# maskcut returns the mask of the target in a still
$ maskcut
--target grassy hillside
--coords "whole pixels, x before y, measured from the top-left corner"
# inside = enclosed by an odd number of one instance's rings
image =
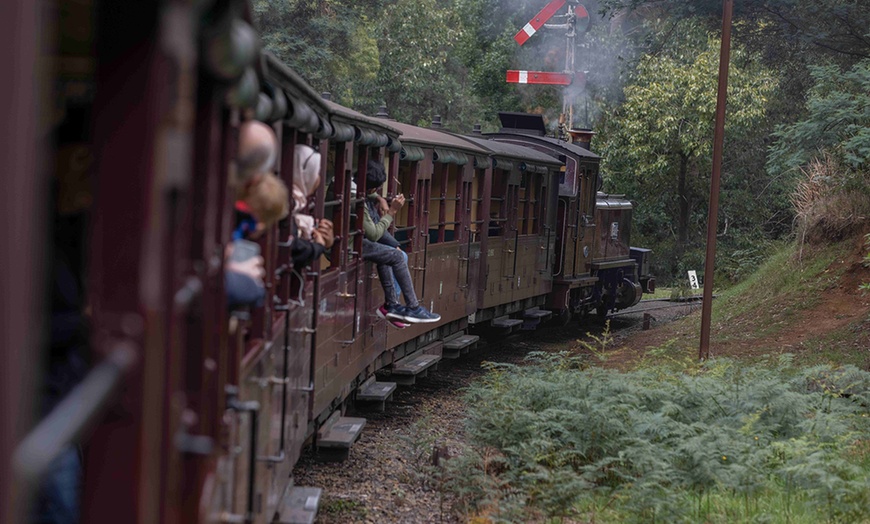
[[[870,268],[865,266],[866,246],[863,234],[829,246],[812,247],[793,244],[772,256],[759,270],[744,282],[718,295],[713,304],[711,339],[711,355],[753,360],[765,355],[793,354],[797,364],[851,364],[863,369],[870,369],[870,293],[860,291],[860,284],[870,281]],[[623,341],[609,354],[611,365],[624,368],[665,355],[674,360],[696,360],[698,351],[700,324],[700,311],[650,332],[639,333]]]

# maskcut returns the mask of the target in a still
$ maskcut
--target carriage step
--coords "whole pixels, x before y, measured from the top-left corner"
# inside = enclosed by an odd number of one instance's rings
[[[356,400],[358,404],[361,403],[367,408],[380,412],[384,412],[386,402],[389,401],[397,386],[396,382],[379,382],[375,381],[374,377],[371,377],[359,387],[357,391]]]
[[[394,363],[392,371],[392,377],[398,385],[413,385],[418,377],[420,378],[424,377],[428,374],[428,370],[434,366],[441,360],[440,347],[438,348],[438,354],[430,354],[419,352],[399,360]]]
[[[501,330],[504,334],[508,334],[516,330],[522,325],[523,321],[520,319],[513,319],[507,316],[506,316],[496,318],[491,321],[491,327],[495,329]]]
[[[478,335],[471,335],[463,333],[458,333],[445,339],[444,338],[443,353],[443,358],[454,359],[459,358],[460,355],[467,353],[480,338]]]
[[[523,317],[523,323],[521,327],[522,330],[534,330],[546,319],[552,316],[552,311],[542,310],[537,308],[533,308],[528,310],[524,311]]]
[[[533,308],[531,309],[525,310],[523,316],[527,319],[534,319],[543,320],[552,316],[552,311],[546,310],[542,310],[538,308]]]
[[[275,524],[313,524],[315,521],[322,492],[322,488],[306,487],[291,487],[284,498],[282,510],[273,522]]]
[[[347,458],[351,447],[358,438],[366,424],[366,418],[342,417],[337,410],[324,424],[318,431],[317,438],[318,459],[325,461],[341,461]]]

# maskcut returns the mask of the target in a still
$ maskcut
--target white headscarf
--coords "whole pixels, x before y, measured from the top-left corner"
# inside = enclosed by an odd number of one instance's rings
[[[313,217],[302,213],[307,207],[308,197],[314,193],[320,183],[320,171],[321,155],[309,146],[300,144],[295,146],[293,182],[293,195],[294,203],[293,216],[300,236],[310,240],[315,226]]]

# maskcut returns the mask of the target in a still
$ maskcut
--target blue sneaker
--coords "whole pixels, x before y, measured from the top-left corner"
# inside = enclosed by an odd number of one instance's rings
[[[389,317],[398,319],[408,323],[433,323],[441,320],[441,316],[430,312],[426,308],[419,304],[416,308],[409,308],[406,306],[402,307],[402,311],[397,311],[395,316]]]

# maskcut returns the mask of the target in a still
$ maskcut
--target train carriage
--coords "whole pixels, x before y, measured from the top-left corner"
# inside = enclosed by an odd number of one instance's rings
[[[561,164],[556,158],[523,146],[501,143],[473,135],[463,138],[489,151],[491,168],[485,170],[480,193],[476,200],[477,208],[474,233],[480,238],[482,256],[480,260],[477,309],[472,318],[475,324],[542,306],[552,287],[551,260],[550,254],[555,238],[552,234],[555,216],[554,212],[556,176]]]
[[[0,500],[13,521],[19,521],[41,478],[70,444],[85,444],[81,517],[84,522],[310,522],[318,491],[295,486],[290,472],[307,445],[326,456],[337,444],[344,454],[366,421],[345,417],[347,408],[377,397],[381,405],[391,389],[372,395],[374,385],[412,384],[442,357],[457,357],[478,339],[471,330],[533,328],[549,314],[627,307],[655,284],[647,273],[650,252],[629,247],[632,203],[618,195],[597,195],[599,158],[585,148],[546,137],[541,118],[512,114],[499,134],[462,136],[444,131],[437,118],[430,129],[366,115],[330,101],[269,53],[261,52],[248,3],[234,0],[124,4],[59,0],[60,22],[48,38],[58,46],[13,48],[18,59],[51,58],[47,82],[58,90],[46,116],[30,105],[23,114],[34,127],[14,140],[12,150],[45,151],[49,166],[21,161],[12,181],[30,207],[52,206],[60,245],[15,201],[3,210],[9,223],[20,224],[26,239],[7,233],[7,241],[21,244],[23,261],[16,270],[38,282],[42,251],[75,258],[73,269],[84,288],[80,313],[91,322],[87,346],[93,361],[89,375],[54,410],[31,423],[13,419],[14,442],[3,436],[3,458],[13,457]],[[309,214],[334,221],[336,237],[331,250],[308,267],[293,267],[291,254],[296,232],[291,220],[280,221],[256,241],[265,260],[265,300],[258,306],[228,309],[225,285],[226,247],[231,243],[237,190],[242,185],[236,161],[241,123],[256,119],[270,127],[279,143],[274,173],[292,188],[295,148],[302,143],[322,153],[321,185],[309,201]],[[374,314],[384,298],[374,265],[361,259],[367,160],[383,161],[389,172],[384,197],[408,196],[392,228],[406,255],[420,303],[442,316],[439,322],[396,330]],[[36,369],[29,356],[42,350],[24,343],[35,325],[54,322],[48,307],[37,310],[18,310],[8,335],[15,339],[12,361]],[[2,404],[12,410],[39,394],[7,372],[3,379],[17,388]],[[10,0],[21,10],[29,2]]]
[[[600,157],[588,150],[591,133],[576,133],[576,142],[568,142],[547,136],[542,115],[503,112],[499,114],[503,127],[499,132],[485,135],[494,140],[521,145],[549,154],[559,159],[563,164],[559,180],[553,289],[546,306],[567,320],[574,314],[584,314],[593,310],[603,317],[610,310],[622,309],[635,305],[640,299],[642,291],[654,289],[655,278],[648,274],[649,250],[630,248],[630,229],[632,204],[620,196],[611,197],[598,193],[601,183],[599,172]],[[643,274],[638,274],[638,268],[645,270]]]
[[[388,330],[387,347],[394,353],[388,360],[396,360],[424,349],[434,354],[439,354],[437,341],[466,327],[466,318],[473,310],[476,301],[472,291],[477,277],[476,269],[471,261],[480,248],[472,240],[469,210],[471,205],[472,185],[476,171],[475,158],[484,158],[488,152],[437,128],[427,128],[391,121],[392,125],[401,131],[403,148],[398,162],[390,166],[387,188],[388,198],[400,193],[405,194],[407,203],[397,217],[394,234],[408,254],[414,285],[422,304],[442,317],[438,323],[413,326],[400,331]]]

